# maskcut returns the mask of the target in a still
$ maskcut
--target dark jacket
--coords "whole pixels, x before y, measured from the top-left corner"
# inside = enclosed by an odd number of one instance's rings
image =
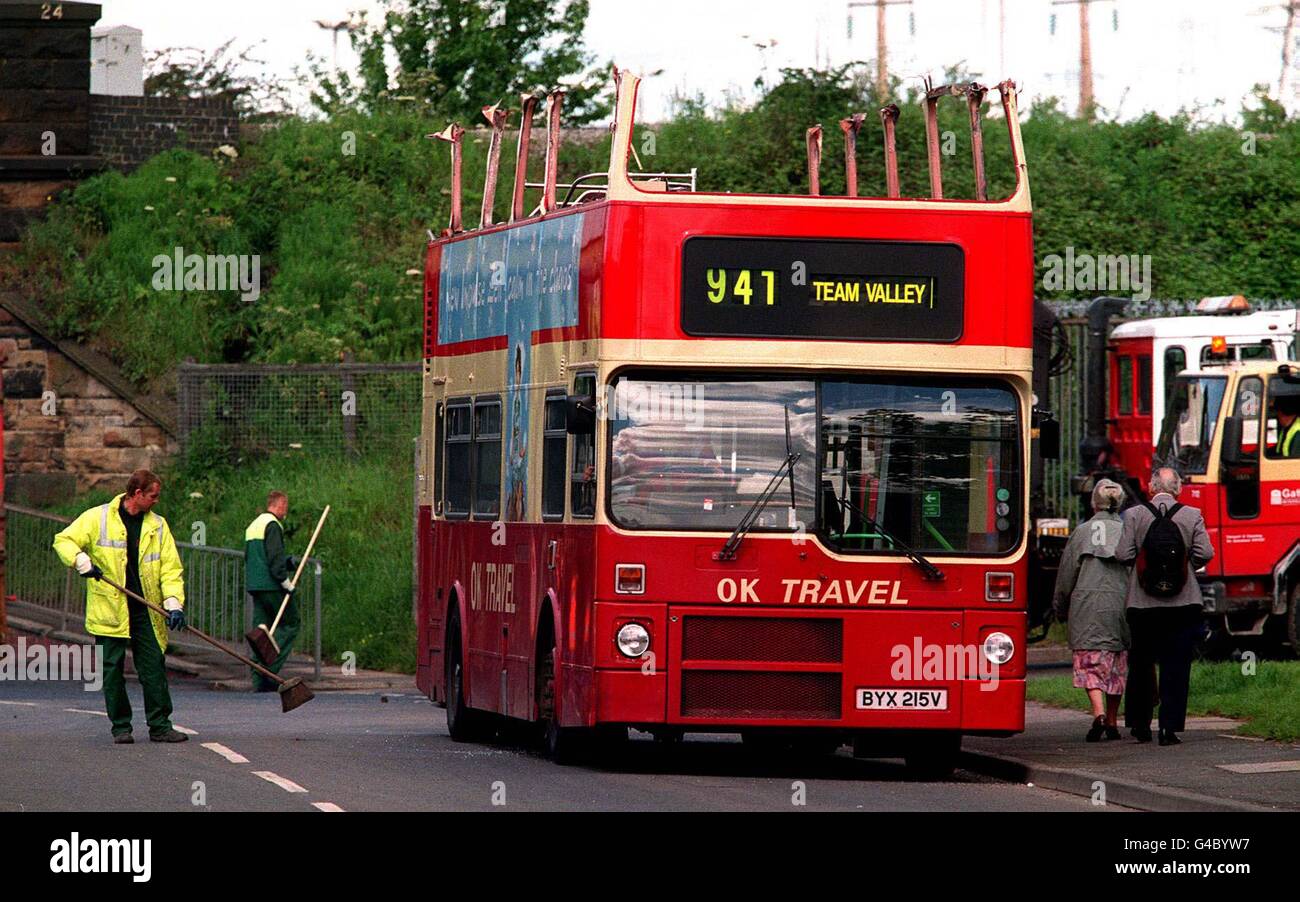
[[[1072,534],[1063,552],[1054,589],[1053,607],[1058,619],[1068,622],[1069,646],[1074,650],[1123,651],[1130,646],[1129,625],[1124,617],[1129,577],[1128,567],[1116,560],[1115,551],[1123,529],[1120,514],[1102,511],[1078,526]]]
[[[1138,582],[1136,567],[1130,576],[1127,606],[1133,608],[1169,608],[1187,605],[1201,606],[1203,602],[1201,591],[1194,571],[1202,567],[1215,556],[1202,515],[1196,507],[1184,506],[1172,518],[1182,534],[1188,553],[1188,573],[1186,582],[1178,595],[1166,598],[1156,597],[1147,594]],[[1134,506],[1125,512],[1123,531],[1115,552],[1116,559],[1131,565],[1136,559],[1154,516],[1145,506]],[[1177,501],[1168,493],[1160,493],[1150,500],[1157,509],[1170,508]]]
[[[246,590],[250,592],[261,591],[283,591],[282,582],[289,577],[288,559],[285,552],[282,526],[272,514],[264,512],[252,522],[246,530],[245,541],[245,560]]]

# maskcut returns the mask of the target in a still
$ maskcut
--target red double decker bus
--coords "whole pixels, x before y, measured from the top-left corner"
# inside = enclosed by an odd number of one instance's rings
[[[689,732],[738,732],[748,741],[826,750],[851,742],[857,755],[901,755],[917,770],[942,774],[953,767],[963,734],[1010,734],[1023,729],[1028,475],[1032,418],[1032,243],[1029,190],[1012,83],[998,85],[1015,171],[1015,189],[1005,200],[985,200],[981,123],[985,88],[975,85],[937,87],[926,95],[932,197],[901,199],[892,139],[897,108],[882,110],[889,197],[857,198],[855,157],[849,141],[849,197],[817,194],[820,129],[809,129],[809,196],[712,194],[694,190],[694,178],[629,171],[637,78],[619,77],[609,171],[557,186],[558,96],[552,95],[545,182],[534,215],[524,215],[523,166],[517,167],[512,222],[493,225],[490,211],[504,118],[495,113],[483,217],[475,230],[460,227],[459,128],[448,129],[454,164],[452,228],[429,244],[418,544],[419,686],[446,711],[453,739],[480,737],[502,718],[540,723],[550,754],[562,759],[594,738],[626,737],[632,727],[670,742]],[[935,105],[944,94],[963,97],[971,111],[977,199],[943,199]],[[532,109],[526,102],[518,159],[525,160]],[[860,117],[841,124],[854,140]]]

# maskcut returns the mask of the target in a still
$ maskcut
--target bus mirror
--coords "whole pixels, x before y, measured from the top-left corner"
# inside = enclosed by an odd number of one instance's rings
[[[1039,425],[1039,450],[1041,458],[1049,460],[1060,460],[1060,422],[1054,419],[1045,419]]]
[[[1220,457],[1222,462],[1229,465],[1236,465],[1244,462],[1242,451],[1242,418],[1238,416],[1229,416],[1224,421],[1221,434],[1221,446]]]
[[[596,418],[595,400],[592,396],[569,395],[566,399],[565,411],[566,415],[566,429],[569,434],[578,435],[594,434]]]

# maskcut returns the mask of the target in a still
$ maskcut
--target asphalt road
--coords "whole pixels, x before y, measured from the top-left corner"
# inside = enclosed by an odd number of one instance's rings
[[[280,712],[278,695],[212,692],[195,683],[172,679],[175,724],[195,733],[187,743],[168,745],[148,742],[138,684],[129,684],[136,718],[135,745],[112,745],[101,693],[84,691],[79,683],[0,682],[0,811],[297,811],[317,809],[353,811],[529,810],[700,811],[858,810],[881,811],[1116,811],[1091,805],[1090,800],[960,772],[947,782],[908,781],[900,761],[854,760],[844,748],[836,756],[792,762],[758,760],[731,736],[692,736],[676,747],[664,748],[638,733],[617,756],[596,766],[556,766],[518,743],[459,744],[447,737],[444,712],[420,697],[357,693],[322,693],[311,703],[287,715]]]

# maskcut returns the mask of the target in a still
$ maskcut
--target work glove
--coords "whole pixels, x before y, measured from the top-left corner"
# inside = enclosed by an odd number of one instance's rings
[[[166,610],[166,619],[168,627],[174,631],[184,629],[186,622],[185,616],[178,600],[174,597],[170,597],[165,600],[163,605]]]
[[[292,554],[287,556],[287,565],[289,569],[295,571],[301,562],[301,557]]]
[[[75,560],[75,567],[79,575],[88,579],[92,578],[99,579],[103,576],[102,570],[96,565],[91,560],[87,554],[83,552],[79,552]]]
[[[291,578],[286,578],[281,583],[281,587],[288,593],[292,593],[296,588]]]

